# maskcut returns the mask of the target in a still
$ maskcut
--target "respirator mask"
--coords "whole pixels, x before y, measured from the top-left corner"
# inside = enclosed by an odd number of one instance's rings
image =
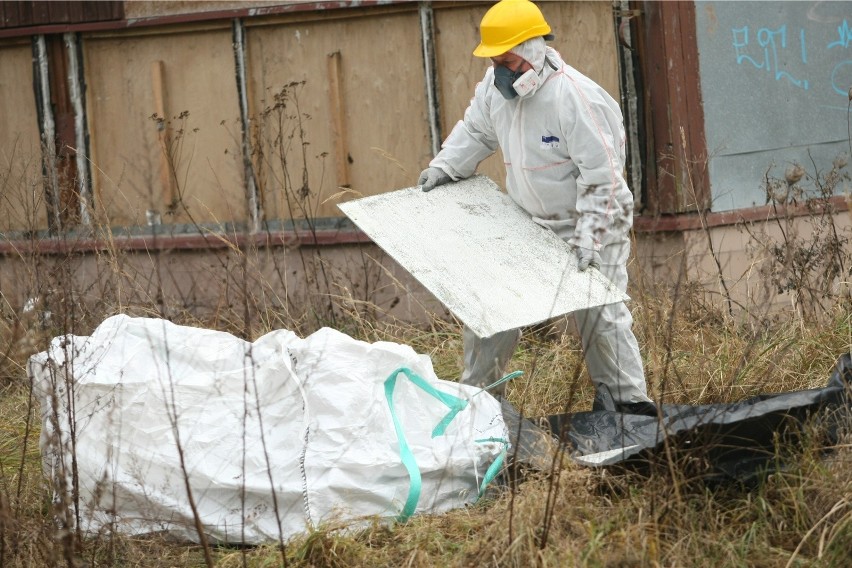
[[[535,70],[531,68],[525,72],[518,70],[514,71],[504,66],[497,66],[494,71],[494,85],[506,100],[510,100],[518,96],[522,97],[531,92],[539,85],[539,77]]]

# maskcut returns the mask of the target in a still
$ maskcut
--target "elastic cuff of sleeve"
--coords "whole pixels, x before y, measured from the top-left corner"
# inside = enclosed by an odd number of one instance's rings
[[[445,162],[439,163],[430,163],[430,167],[435,167],[441,170],[449,176],[453,182],[463,179],[461,175]]]

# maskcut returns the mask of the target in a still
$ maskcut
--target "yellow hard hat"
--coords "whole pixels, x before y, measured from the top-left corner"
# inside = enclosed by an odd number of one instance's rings
[[[487,11],[482,20],[480,26],[481,41],[472,54],[478,57],[491,57],[503,54],[526,40],[540,36],[549,36],[551,29],[545,20],[539,8],[532,2],[528,0],[501,0]]]

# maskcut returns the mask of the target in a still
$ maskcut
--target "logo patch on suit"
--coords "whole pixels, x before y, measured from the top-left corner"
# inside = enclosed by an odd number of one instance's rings
[[[543,135],[541,138],[541,149],[554,149],[559,147],[560,140],[557,136],[549,135]]]

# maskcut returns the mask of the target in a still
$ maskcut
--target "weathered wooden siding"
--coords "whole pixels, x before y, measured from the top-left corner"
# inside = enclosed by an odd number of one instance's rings
[[[3,0],[0,4],[0,28],[12,28],[29,26],[59,24],[68,24],[121,19],[124,15],[124,3],[119,1],[101,1],[97,0],[73,1],[52,0],[48,1],[25,1]]]
[[[11,231],[29,231],[47,224],[43,186],[41,182],[41,148],[35,96],[33,92],[33,67],[31,42],[27,39],[10,42],[0,45],[0,92],[2,96],[0,107],[0,194],[0,233]]]
[[[242,178],[239,110],[235,85],[231,29],[229,25],[222,29],[138,35],[128,33],[86,35],[83,39],[88,99],[88,114],[95,198],[105,222],[112,226],[145,225],[159,213],[162,223],[207,223],[246,220],[247,210]],[[160,141],[159,121],[151,117],[156,114],[164,118],[165,140]],[[155,79],[155,67],[160,69],[161,81]]]
[[[430,159],[428,122],[418,13],[414,5],[408,8],[378,15],[334,19],[328,18],[260,25],[247,25],[247,62],[249,78],[249,97],[253,127],[254,155],[265,212],[269,219],[342,216],[331,197],[347,186],[358,195],[370,195],[415,184],[421,167]]]

